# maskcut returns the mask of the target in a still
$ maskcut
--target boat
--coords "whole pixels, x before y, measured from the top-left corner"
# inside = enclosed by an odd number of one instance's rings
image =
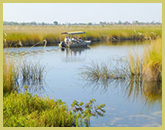
[[[85,34],[86,36],[86,32],[82,31],[76,31],[72,32],[62,32],[61,35],[64,34],[67,35],[64,40],[65,41],[61,41],[61,36],[60,37],[60,41],[59,46],[62,48],[66,48],[64,47],[69,48],[75,48],[88,47],[91,42],[90,40],[82,40],[80,36],[79,38],[79,34]]]

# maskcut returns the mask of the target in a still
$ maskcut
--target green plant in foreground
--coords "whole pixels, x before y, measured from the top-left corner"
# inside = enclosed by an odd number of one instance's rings
[[[89,126],[90,122],[90,117],[93,116],[102,116],[100,117],[104,116],[105,110],[103,109],[105,105],[105,104],[100,105],[96,105],[95,103],[96,101],[95,99],[92,99],[88,102],[90,103],[86,103],[85,105],[83,104],[85,103],[81,102],[80,103],[75,100],[74,101],[71,106],[72,110],[73,110],[73,114],[75,119],[75,124],[77,126],[83,126],[83,124],[87,126]],[[79,118],[80,121],[76,120],[77,119]],[[85,106],[85,110],[84,109]]]
[[[88,126],[89,124],[90,116],[96,116],[96,112],[98,115],[100,109],[100,113],[105,112],[102,108],[106,105],[95,105],[95,107],[92,107],[94,103],[96,100],[93,99],[88,102],[84,107],[83,104],[85,103],[74,101],[72,105],[72,110],[70,110],[66,104],[60,100],[61,99],[55,101],[52,99],[43,98],[43,99],[39,98],[37,95],[33,95],[33,97],[27,90],[24,94],[18,93],[17,92],[6,95],[3,98],[3,126],[6,127],[36,127],[58,127],[63,126],[61,127],[82,126]],[[103,113],[99,115],[103,116]],[[80,110],[81,107],[81,112]]]

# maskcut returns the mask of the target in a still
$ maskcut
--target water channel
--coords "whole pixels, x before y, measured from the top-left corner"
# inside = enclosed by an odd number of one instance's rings
[[[127,80],[122,81],[120,80],[113,80],[109,81],[105,84],[100,83],[96,82],[92,82],[85,80],[81,77],[81,73],[83,69],[83,66],[90,64],[93,61],[105,62],[113,67],[114,66],[120,66],[120,59],[128,57],[127,56],[130,50],[138,50],[138,52],[142,57],[143,53],[143,47],[149,43],[124,42],[122,43],[99,43],[91,45],[86,49],[68,49],[62,50],[57,46],[38,47],[34,47],[30,48],[28,47],[14,48],[4,49],[4,53],[9,51],[11,58],[15,58],[19,62],[19,58],[24,59],[31,62],[37,62],[44,66],[45,66],[45,73],[44,82],[40,84],[33,84],[29,85],[29,92],[35,94],[39,95],[41,97],[49,97],[55,99],[53,100],[60,99],[67,103],[69,107],[74,100],[81,101],[86,103],[91,99],[96,99],[96,103],[101,104],[105,103],[105,113],[104,117],[91,117],[90,126],[93,127],[158,127],[162,126],[162,106],[161,87],[155,83],[145,83],[141,85],[135,83],[129,84]],[[20,93],[25,91],[20,85]]]

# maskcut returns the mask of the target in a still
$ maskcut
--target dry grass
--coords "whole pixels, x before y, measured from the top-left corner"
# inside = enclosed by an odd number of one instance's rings
[[[127,62],[128,64],[129,72],[133,75],[137,75],[141,77],[143,76],[144,79],[150,81],[148,80],[155,81],[161,81],[162,79],[162,39],[160,38],[154,41],[151,41],[150,45],[146,47],[144,45],[143,50],[143,56],[141,59],[139,55],[136,51],[134,56],[132,53],[129,54]]]
[[[82,25],[80,26],[4,26],[3,31],[4,31],[3,40],[7,47],[8,46],[20,46],[20,42],[23,46],[31,46],[39,42],[40,44],[38,45],[42,45],[44,40],[46,39],[48,41],[48,45],[57,45],[57,44],[60,40],[60,34],[61,32],[70,31],[85,31],[87,34],[87,39],[89,39],[93,41],[107,41],[131,40],[138,39],[136,40],[143,39],[154,39],[162,36],[162,26],[137,26],[133,25],[125,26],[121,25],[111,26],[113,25],[105,26],[98,26],[100,25],[94,26],[90,26]],[[84,39],[85,35],[80,36]],[[63,34],[62,39],[64,39],[64,35]]]
[[[28,85],[33,84],[33,86],[43,83],[44,79],[45,69],[44,71],[45,66],[41,65],[40,62],[34,63],[28,61],[22,60],[20,59],[19,61],[15,59],[11,59],[9,54],[4,54],[3,61],[3,90],[4,94],[12,92],[18,88],[24,85]],[[16,81],[20,80],[19,81],[19,82]]]
[[[4,57],[3,58],[3,90],[4,94],[8,92],[10,92],[14,91],[14,87],[16,79],[18,78],[18,74],[14,65],[14,62],[8,59],[10,58],[6,57],[8,58]]]

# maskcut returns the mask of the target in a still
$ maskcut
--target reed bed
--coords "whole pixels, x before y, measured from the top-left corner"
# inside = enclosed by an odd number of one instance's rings
[[[135,57],[131,52],[129,55],[127,60],[129,72],[133,75],[139,76],[145,80],[146,81],[162,81],[162,39],[160,38],[154,41],[151,41],[149,47],[143,47],[143,56],[141,59],[138,53],[135,54]]]
[[[154,81],[161,82],[162,80],[162,40],[160,37],[159,39],[152,41],[151,41],[147,47],[145,45],[143,48],[143,56],[140,56],[137,50],[134,51],[134,54],[133,52],[129,52],[128,57],[120,60],[120,66],[118,63],[118,66],[109,66],[113,64],[114,63],[110,63],[108,64],[104,62],[101,63],[96,61],[97,62],[92,61],[90,64],[83,66],[83,70],[81,74],[82,78],[84,79],[98,82],[100,80],[104,81],[110,79],[128,79],[132,77],[132,76],[135,77],[136,82],[149,81]]]
[[[59,26],[4,26],[3,30],[4,34],[3,35],[3,39],[4,47],[9,46],[31,46],[37,43],[39,44],[37,45],[42,45],[44,44],[44,40],[47,40],[48,45],[57,45],[60,40],[60,34],[61,32],[72,31],[77,31],[81,30],[86,32],[87,34],[86,40],[87,39],[89,39],[93,41],[91,42],[102,41],[112,41],[131,40],[148,40],[155,39],[159,37],[162,37],[162,26],[155,26],[151,25],[147,26],[133,25],[126,25],[128,26],[121,25],[111,26],[113,25],[105,26],[99,26],[101,25],[93,26],[88,26],[84,25],[78,26],[66,26],[63,25]],[[85,35],[82,35],[82,38],[85,39]],[[62,35],[62,39],[64,39],[64,35]]]
[[[113,66],[111,66],[113,63],[100,62],[96,61],[90,61],[92,62],[88,64],[84,66],[83,65],[82,72],[80,74],[83,79],[90,81],[94,81],[99,82],[99,81],[104,82],[108,80],[109,79],[115,79],[113,80],[120,79],[125,79],[127,76],[127,74],[125,70],[123,69],[117,68]]]
[[[30,81],[35,82],[37,79],[40,83],[43,79],[44,77],[44,68],[45,70],[44,66],[40,66],[42,65],[38,63],[33,63],[25,61],[24,61],[21,67],[20,71],[22,75],[23,79],[23,81]]]
[[[18,89],[18,87],[20,87],[26,85],[32,85],[30,84],[34,85],[32,86],[40,84],[44,81],[45,71],[45,66],[41,65],[38,61],[38,63],[32,63],[24,60],[20,61],[17,61],[17,63],[16,63],[16,59],[11,59],[9,56],[9,54],[5,54],[3,58],[3,90],[4,94],[12,92]]]
[[[13,62],[14,61],[9,60],[9,58],[7,58],[3,57],[3,92],[4,94],[9,92],[9,93],[14,91],[15,82],[18,77],[18,74]]]
[[[143,62],[143,58],[139,56],[138,52],[136,51],[138,50],[134,51],[134,54],[133,52],[129,52],[128,57],[126,60],[125,64],[125,68],[127,68],[127,73],[128,71],[129,75],[136,77],[135,79],[138,81],[141,81],[142,79],[142,75],[143,71],[142,73],[144,65]]]

